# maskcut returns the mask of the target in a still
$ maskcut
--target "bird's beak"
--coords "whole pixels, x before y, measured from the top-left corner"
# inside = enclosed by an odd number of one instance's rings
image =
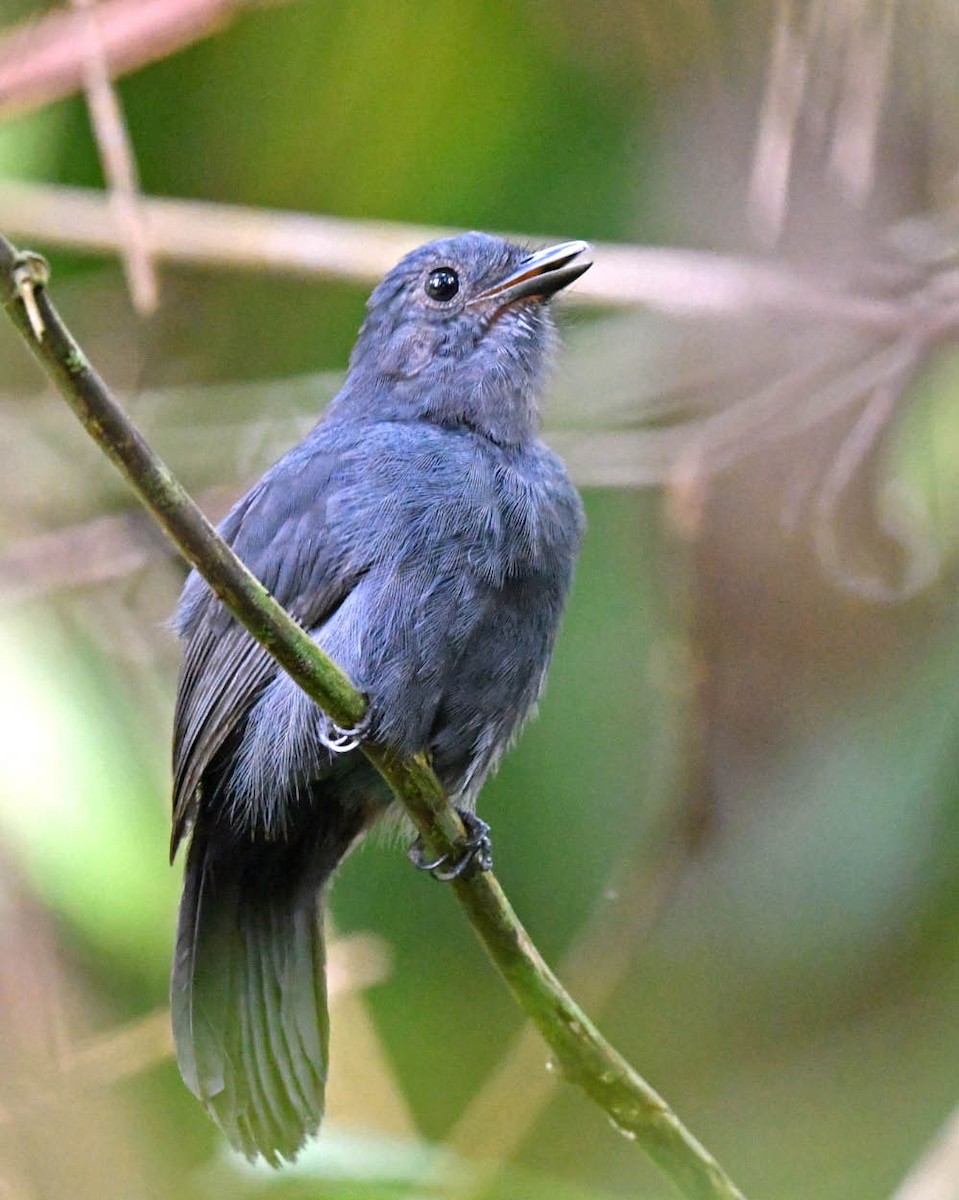
[[[577,240],[562,243],[540,250],[523,260],[517,269],[475,297],[471,304],[495,298],[502,306],[524,297],[534,297],[545,300],[580,277],[592,264],[590,260],[574,262],[579,257],[591,249],[586,241]]]

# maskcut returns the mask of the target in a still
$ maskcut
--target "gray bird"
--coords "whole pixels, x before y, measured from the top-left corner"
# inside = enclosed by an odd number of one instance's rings
[[[239,556],[368,697],[368,711],[362,731],[339,731],[232,617],[194,571],[185,585],[175,620],[184,648],[175,715],[172,855],[191,829],[172,976],[172,1017],[180,1074],[236,1148],[275,1164],[294,1157],[321,1121],[329,1055],[321,903],[323,889],[353,844],[396,803],[357,745],[360,736],[409,754],[425,750],[453,802],[468,816],[483,782],[533,710],[542,689],[583,530],[582,506],[561,462],[538,438],[538,404],[554,332],[547,301],[588,269],[585,242],[567,242],[535,253],[495,237],[474,233],[426,244],[403,259],[373,291],[343,387],[313,431],[269,470],[227,516],[219,530]],[[489,865],[483,824],[473,818],[473,855],[442,874]]]

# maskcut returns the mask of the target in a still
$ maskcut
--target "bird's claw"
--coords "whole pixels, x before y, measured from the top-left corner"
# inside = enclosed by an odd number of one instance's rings
[[[369,727],[369,716],[365,717],[358,725],[352,728],[345,729],[335,724],[331,718],[324,716],[319,725],[318,737],[320,741],[327,750],[333,755],[346,753],[355,749],[359,746]]]
[[[17,256],[13,269],[13,281],[16,292],[24,307],[33,334],[37,342],[41,342],[45,331],[45,324],[36,299],[36,292],[46,286],[49,280],[50,272],[49,265],[43,257],[31,251],[24,251]]]
[[[433,861],[425,859],[422,839],[418,837],[409,848],[408,857],[417,869],[427,871],[438,881],[447,882],[461,877],[468,878],[475,874],[490,871],[493,865],[492,848],[489,825],[470,811],[457,809],[467,831],[463,854],[446,869],[441,869],[450,861],[450,855],[443,855]]]

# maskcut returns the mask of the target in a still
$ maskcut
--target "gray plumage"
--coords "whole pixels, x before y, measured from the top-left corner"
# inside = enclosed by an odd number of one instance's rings
[[[406,257],[373,292],[344,386],[315,430],[265,474],[224,520],[220,530],[241,558],[369,697],[367,736],[409,753],[425,749],[455,804],[472,809],[478,790],[535,706],[550,658],[583,527],[582,507],[559,459],[538,440],[538,401],[553,333],[546,300],[584,271],[581,242],[533,254],[501,239],[475,233],[431,243]],[[176,619],[184,648],[174,732],[174,812],[171,854],[191,829],[172,980],[172,1015],[180,1073],[236,1147],[274,1163],[293,1157],[322,1119],[328,1041],[320,892],[350,847],[390,807],[390,793],[359,750],[331,754],[327,719],[235,621],[194,572],[186,583]]]

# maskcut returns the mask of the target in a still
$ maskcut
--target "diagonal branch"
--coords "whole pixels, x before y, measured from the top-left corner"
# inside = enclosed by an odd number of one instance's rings
[[[895,1193],[891,1200],[951,1200],[959,1190],[959,1109],[955,1109]]]
[[[105,63],[111,79],[161,58],[215,33],[256,0],[106,0],[98,6],[97,19],[102,34]],[[0,116],[31,111],[76,92],[83,86],[85,65],[84,13],[57,10],[0,38]]]
[[[92,437],[120,470],[158,522],[232,612],[271,653],[303,690],[341,726],[355,726],[364,717],[365,701],[342,672],[272,598],[223,541],[122,410],[61,321],[46,293],[47,265],[35,254],[20,254],[0,236],[0,298],[33,353]],[[665,1102],[604,1038],[558,982],[521,925],[493,874],[453,881],[454,889],[483,944],[524,1010],[539,1028],[567,1079],[581,1086],[626,1136],[640,1145],[690,1200],[743,1200],[742,1194],[707,1150],[687,1130]],[[421,834],[430,853],[462,854],[465,831],[423,754],[403,759],[383,745],[363,744],[363,751],[388,782]]]

